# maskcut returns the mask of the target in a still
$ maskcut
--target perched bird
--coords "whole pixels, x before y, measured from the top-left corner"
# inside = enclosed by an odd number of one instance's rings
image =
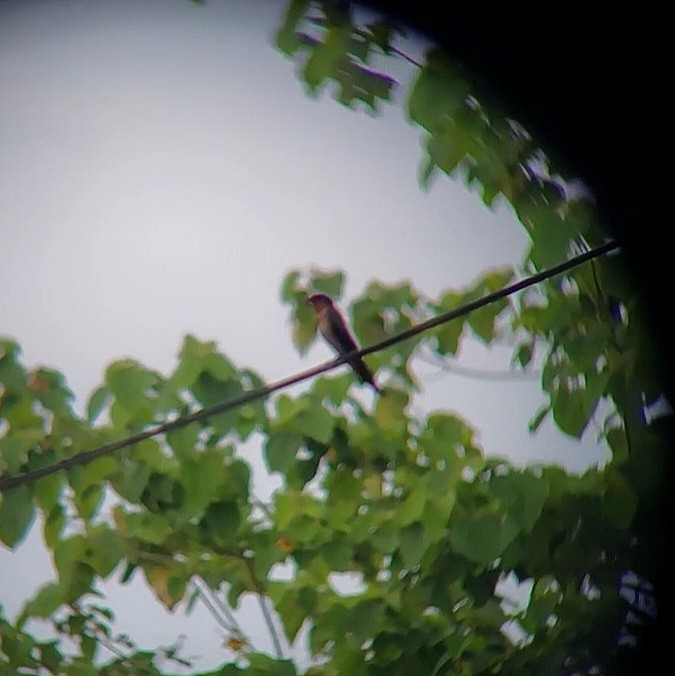
[[[344,318],[330,297],[321,293],[316,293],[309,296],[309,302],[312,306],[315,316],[318,329],[325,339],[335,350],[340,356],[359,349],[357,344],[348,327]],[[370,384],[381,395],[382,391],[375,382],[373,374],[360,355],[347,359],[347,362],[359,377],[361,381]]]

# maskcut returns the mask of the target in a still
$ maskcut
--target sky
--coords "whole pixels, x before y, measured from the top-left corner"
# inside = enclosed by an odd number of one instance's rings
[[[273,381],[327,360],[332,352],[320,343],[302,357],[292,347],[288,312],[279,299],[280,282],[291,268],[343,269],[347,276],[344,307],[373,279],[390,285],[407,279],[427,295],[467,285],[488,268],[519,264],[528,241],[509,207],[501,203],[491,211],[459,181],[439,177],[427,191],[418,186],[423,132],[406,121],[403,99],[416,69],[403,61],[387,61],[387,71],[399,81],[393,104],[383,106],[378,115],[346,109],[332,99],[330,89],[309,97],[296,75],[297,64],[273,48],[273,35],[283,16],[285,1],[212,0],[201,6],[185,0],[87,0],[0,1],[0,282],[0,334],[19,341],[27,366],[45,365],[65,373],[80,411],[111,361],[128,356],[164,373],[172,371],[184,334],[215,342],[234,361]],[[486,454],[505,456],[515,463],[559,462],[572,471],[582,471],[607,457],[591,431],[580,443],[562,436],[546,423],[535,437],[527,432],[527,423],[543,399],[537,380],[472,379],[422,362],[416,366],[424,389],[416,404],[421,411],[454,410],[476,427]],[[130,634],[144,648],[170,644],[179,634],[186,634],[185,654],[200,656],[195,668],[212,668],[225,659],[218,627],[202,605],[186,618],[182,607],[168,615],[142,584],[118,585],[116,575],[103,586],[117,619],[116,630]],[[54,572],[37,523],[16,552],[0,546],[0,599],[10,617]],[[508,370],[510,352],[470,344],[456,364],[471,369]],[[255,492],[267,498],[278,484],[264,475],[259,449],[250,444],[239,451],[256,469]],[[272,648],[250,599],[239,612],[241,622],[264,651]],[[400,46],[413,55],[423,53],[424,40],[410,31]]]

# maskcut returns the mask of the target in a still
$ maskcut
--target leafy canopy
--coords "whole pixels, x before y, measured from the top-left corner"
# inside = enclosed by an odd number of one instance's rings
[[[54,579],[34,593],[14,620],[0,612],[0,663],[12,672],[85,674],[158,673],[186,664],[178,643],[150,652],[115,634],[113,616],[99,590],[101,581],[113,578],[125,584],[138,575],[167,610],[186,609],[208,598],[223,632],[224,663],[212,674],[475,673],[548,673],[581,653],[598,662],[611,658],[622,616],[616,581],[630,567],[655,580],[660,540],[652,516],[664,498],[661,476],[668,450],[669,418],[647,424],[645,410],[662,392],[638,289],[630,280],[622,255],[614,255],[367,357],[388,391],[383,398],[367,400],[347,369],[317,379],[300,395],[284,393],[138,443],[133,447],[4,492],[0,499],[0,541],[15,549],[38,522],[54,564]],[[371,282],[349,306],[349,316],[359,341],[365,346],[505,285],[515,276],[560,262],[577,249],[602,243],[605,236],[590,202],[570,194],[530,135],[494,108],[445,54],[433,48],[419,66],[405,101],[406,116],[425,138],[421,184],[443,174],[478,188],[486,205],[507,200],[531,239],[521,270],[487,270],[466,285],[429,298],[409,281],[394,285]],[[20,346],[7,337],[0,342],[0,474],[13,477],[228,399],[264,384],[260,375],[219,352],[215,343],[187,335],[172,373],[160,374],[131,359],[111,363],[80,417],[63,374],[48,368],[31,369],[21,361]],[[457,357],[468,340],[514,344],[513,371],[540,370],[542,401],[529,426],[534,433],[547,417],[563,434],[580,438],[591,424],[612,453],[608,465],[574,476],[555,466],[518,469],[478,443],[477,430],[451,410],[422,413],[415,404],[420,387],[414,365],[420,353],[444,363]],[[362,26],[331,4],[292,0],[275,39],[278,49],[301,60],[300,79],[313,96],[331,83],[340,104],[373,112],[392,99],[396,82],[370,65],[401,58],[396,30],[382,21]],[[343,271],[292,270],[281,283],[281,300],[289,308],[293,343],[302,354],[317,337],[305,294],[321,291],[343,301]],[[262,652],[243,634],[232,612],[247,593],[266,600],[280,620],[286,642],[293,644],[305,627],[314,664],[303,669],[287,657],[273,622],[267,625],[279,647],[273,657]],[[265,505],[251,493],[251,467],[239,451],[244,441],[260,439],[268,471],[280,477],[283,485]],[[522,605],[508,603],[501,584],[508,576],[532,588]],[[348,574],[356,581],[351,595],[338,592],[337,574]],[[32,633],[35,621],[47,622],[55,638],[42,639]],[[280,563],[292,572],[286,580],[275,574]]]

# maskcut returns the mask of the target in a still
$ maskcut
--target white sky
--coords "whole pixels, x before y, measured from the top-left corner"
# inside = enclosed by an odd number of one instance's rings
[[[295,75],[296,66],[273,48],[272,38],[287,3],[210,0],[202,7],[185,0],[3,1],[0,10],[0,334],[19,340],[28,366],[43,364],[63,371],[81,406],[111,360],[127,355],[163,372],[170,371],[185,333],[212,340],[239,365],[251,367],[271,382],[331,357],[329,349],[319,344],[301,359],[292,348],[286,310],[279,301],[280,282],[289,268],[315,266],[346,271],[348,300],[374,278],[388,284],[408,280],[428,295],[467,284],[487,268],[520,262],[527,242],[507,206],[487,211],[477,194],[441,176],[427,193],[418,186],[422,133],[407,123],[401,103],[414,69],[404,63],[387,62],[387,70],[401,81],[396,104],[383,108],[379,118],[342,108],[326,92],[317,99],[308,98]],[[546,426],[533,438],[525,426],[542,399],[537,381],[480,381],[442,372],[423,362],[417,368],[426,389],[416,404],[423,411],[441,408],[457,411],[478,428],[486,453],[507,456],[514,462],[557,461],[578,472],[606,457],[590,433],[581,445]],[[214,620],[199,605],[191,616],[165,613],[141,583],[121,587],[113,582],[104,585],[120,631],[131,634],[144,648],[169,643],[180,634],[187,634],[186,654],[204,656],[195,664],[200,670],[215,666],[226,658]],[[12,616],[40,584],[55,577],[37,525],[16,553],[0,547],[0,600]],[[459,364],[479,368],[507,370],[510,355],[469,345]],[[254,607],[246,605],[240,615],[261,649],[271,648]],[[264,496],[276,485],[259,475],[255,487]],[[261,467],[255,448],[246,447],[241,454]],[[402,47],[419,54],[421,43],[412,37]]]

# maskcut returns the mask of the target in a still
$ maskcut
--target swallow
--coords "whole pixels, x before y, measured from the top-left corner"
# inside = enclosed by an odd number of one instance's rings
[[[324,338],[340,356],[359,349],[355,339],[351,333],[343,316],[330,297],[321,293],[314,293],[308,299],[314,312],[318,329]],[[358,376],[362,382],[370,384],[378,394],[382,394],[382,391],[375,382],[373,374],[363,359],[359,356],[354,356],[346,361]]]

